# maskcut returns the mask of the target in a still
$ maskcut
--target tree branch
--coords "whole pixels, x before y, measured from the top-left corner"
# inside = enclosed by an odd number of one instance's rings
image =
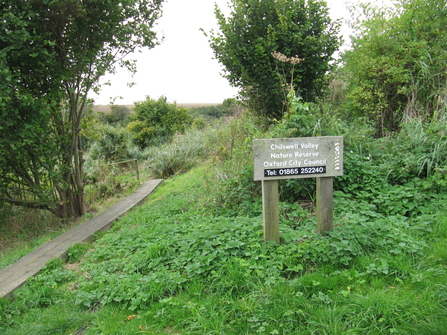
[[[26,208],[39,209],[50,210],[50,208],[48,204],[44,204],[40,202],[36,201],[30,201],[13,199],[4,197],[3,200],[8,203],[19,206],[26,207]]]

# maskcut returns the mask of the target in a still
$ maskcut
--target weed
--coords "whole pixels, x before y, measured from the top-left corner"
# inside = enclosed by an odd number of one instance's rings
[[[160,147],[147,149],[146,152],[148,156],[148,164],[152,172],[156,178],[167,178],[176,174],[187,171],[197,164],[197,162],[206,157],[209,152],[209,148],[202,133],[194,132],[190,132],[186,135],[176,135],[172,141]]]
[[[364,128],[352,133],[345,149],[345,175],[335,179],[334,206],[334,230],[325,237],[315,233],[315,219],[312,209],[313,183],[283,183],[280,207],[281,245],[263,243],[260,189],[253,179],[250,141],[257,133],[243,116],[213,133],[186,135],[192,139],[157,148],[172,151],[164,156],[155,149],[146,149],[154,157],[166,157],[182,150],[189,152],[194,159],[174,172],[175,176],[165,181],[146,203],[116,222],[110,231],[98,237],[91,251],[86,254],[87,245],[81,244],[69,248],[69,262],[79,262],[79,271],[73,273],[60,261],[51,262],[39,275],[18,291],[12,300],[0,300],[0,332],[7,334],[42,334],[44,328],[56,334],[129,334],[133,333],[170,334],[440,334],[446,333],[447,287],[444,280],[447,274],[447,231],[443,139],[435,125],[423,125],[415,130],[408,129],[390,139],[362,138],[369,130]],[[290,123],[277,131],[313,131],[323,134],[350,129],[347,125],[333,117],[295,130]],[[322,113],[308,106],[312,113],[308,118],[315,120]],[[51,314],[62,311],[51,322]],[[419,157],[431,158],[422,162]]]
[[[72,264],[78,262],[84,255],[90,247],[90,245],[86,243],[77,243],[77,244],[70,246],[67,250],[66,254],[67,260],[67,262]]]

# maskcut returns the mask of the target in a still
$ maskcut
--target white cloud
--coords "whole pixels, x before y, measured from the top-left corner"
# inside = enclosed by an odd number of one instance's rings
[[[147,95],[153,98],[157,98],[162,95],[166,96],[168,100],[186,103],[191,102],[207,102],[211,103],[220,102],[237,94],[237,89],[230,87],[226,79],[219,75],[220,67],[217,60],[213,58],[213,53],[204,34],[200,31],[200,27],[208,31],[217,26],[214,14],[214,1],[206,0],[170,0],[164,4],[162,17],[158,22],[157,30],[162,32],[165,38],[162,44],[150,50],[146,50],[131,57],[137,59],[137,73],[132,79],[126,70],[118,70],[118,74],[105,76],[104,81],[110,80],[112,86],[103,86],[99,96],[93,96],[96,104],[109,104],[110,97],[123,96],[122,100],[116,100],[116,104],[131,104],[135,102],[144,100]],[[217,1],[220,7],[226,6],[226,0]],[[130,88],[126,86],[129,81],[137,84]]]
[[[176,101],[180,103],[218,103],[237,94],[237,89],[230,87],[229,83],[220,74],[221,68],[217,60],[213,58],[213,53],[205,36],[200,30],[201,27],[206,31],[217,28],[217,24],[214,14],[214,2],[218,4],[220,8],[227,9],[227,0],[168,0],[163,7],[163,16],[158,22],[157,30],[161,31],[166,38],[161,45],[134,55],[130,58],[138,59],[137,72],[133,79],[125,70],[120,70],[114,75],[107,75],[103,81],[111,81],[111,86],[103,86],[99,96],[92,96],[96,104],[109,104],[110,98],[120,96],[124,99],[117,99],[115,104],[132,104],[137,101],[143,101],[147,95],[155,99],[163,95],[167,97],[169,101]],[[340,18],[345,19],[347,15],[345,1],[341,0],[328,1],[333,19]],[[126,85],[131,81],[137,84],[130,88]],[[344,28],[343,33],[347,39],[348,31]]]

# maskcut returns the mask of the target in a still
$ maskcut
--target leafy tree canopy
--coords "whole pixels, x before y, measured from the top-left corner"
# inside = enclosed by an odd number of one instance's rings
[[[317,0],[231,0],[230,4],[231,12],[228,19],[216,5],[215,14],[220,28],[218,32],[213,31],[209,32],[209,42],[216,57],[224,68],[223,76],[228,79],[231,85],[242,88],[242,95],[249,99],[250,106],[261,114],[272,117],[281,117],[285,111],[287,94],[291,87],[308,101],[314,100],[323,93],[326,83],[326,74],[331,67],[332,56],[342,42],[338,35],[339,23],[330,19],[326,2]]]
[[[131,117],[131,121],[128,125],[127,128],[134,138],[136,143],[142,147],[146,147],[151,141],[169,138],[177,132],[184,132],[186,125],[191,124],[192,118],[187,109],[177,107],[176,103],[169,103],[166,97],[162,96],[158,100],[154,100],[149,97],[146,97],[146,101],[135,103],[134,113]]]
[[[0,71],[5,79],[0,82],[0,157],[0,187],[5,201],[30,207],[45,208],[62,217],[81,215],[85,212],[82,145],[80,138],[83,116],[87,106],[87,93],[96,88],[99,78],[119,65],[135,71],[135,64],[123,57],[141,47],[153,47],[158,43],[153,27],[161,12],[162,0],[128,0],[124,1],[76,0],[29,1],[3,0],[0,4],[0,25],[3,32],[0,36]]]
[[[394,6],[379,8],[367,3],[360,6],[357,12],[353,11],[356,18],[353,23],[355,31],[352,41],[352,49],[346,52],[343,57],[344,63],[343,70],[349,83],[347,111],[355,116],[362,116],[374,121],[380,134],[397,130],[402,122],[417,117],[428,119],[445,114],[447,74],[445,70],[447,37],[444,31],[447,24],[447,6],[445,0],[403,0],[394,4]]]

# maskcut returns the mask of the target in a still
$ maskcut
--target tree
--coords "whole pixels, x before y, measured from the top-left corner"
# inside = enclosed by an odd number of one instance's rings
[[[200,117],[209,121],[215,119],[231,116],[240,111],[242,106],[239,101],[234,98],[226,98],[221,104],[217,105],[213,105],[193,107],[189,109],[190,115],[196,118]]]
[[[144,147],[148,146],[151,141],[169,138],[177,132],[183,132],[186,126],[190,124],[193,119],[186,108],[181,108],[177,107],[176,103],[168,103],[166,97],[162,96],[158,100],[154,100],[147,96],[145,101],[136,103],[134,109],[134,114],[130,116],[131,121],[126,127],[133,136],[135,141],[139,146]]]
[[[153,27],[161,12],[162,0],[128,0],[124,1],[80,0],[26,1],[2,0],[0,6],[0,24],[3,32],[0,37],[0,70],[5,79],[0,82],[0,115],[2,119],[0,126],[0,188],[4,201],[30,207],[47,209],[61,217],[81,216],[85,213],[83,164],[84,160],[80,135],[84,113],[88,104],[87,94],[96,87],[99,78],[107,72],[113,72],[117,66],[124,66],[135,72],[135,63],[123,58],[141,47],[153,48],[158,42]]]
[[[331,67],[332,56],[339,46],[342,40],[338,37],[339,23],[331,21],[325,1],[313,0],[231,0],[230,4],[231,12],[227,19],[216,4],[215,12],[220,32],[209,32],[209,43],[216,57],[224,68],[223,76],[228,79],[231,85],[241,88],[243,96],[249,99],[249,105],[261,114],[271,117],[282,117],[287,105],[287,94],[291,87],[309,102],[321,96],[326,85],[326,75]]]
[[[447,24],[447,7],[444,0],[403,0],[390,7],[379,8],[367,3],[362,5],[353,26],[355,30],[352,39],[352,48],[343,55],[343,70],[349,85],[347,95],[347,113],[368,118],[376,124],[377,133],[381,135],[398,130],[402,122],[417,117],[429,119],[445,113],[447,75],[445,68],[447,57],[445,50],[447,39],[444,28]]]
[[[126,106],[118,105],[114,105],[110,106],[110,113],[102,113],[99,115],[100,120],[104,122],[112,125],[125,126],[127,125],[127,118],[128,118],[130,114],[130,110]]]

